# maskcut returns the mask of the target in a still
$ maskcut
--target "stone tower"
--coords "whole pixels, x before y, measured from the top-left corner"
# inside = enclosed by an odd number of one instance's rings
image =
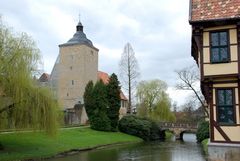
[[[59,45],[59,54],[52,71],[51,76],[51,86],[60,104],[64,110],[73,108],[75,104],[83,103],[83,96],[86,84],[91,80],[95,83],[97,81],[98,61],[98,49],[93,46],[92,42],[88,39],[83,31],[83,26],[81,22],[79,22],[76,27],[76,32],[71,39],[67,42],[63,44]]]

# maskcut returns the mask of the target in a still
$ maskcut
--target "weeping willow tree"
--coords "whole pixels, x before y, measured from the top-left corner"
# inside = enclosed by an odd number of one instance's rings
[[[57,127],[57,121],[58,105],[50,91],[47,89],[39,86],[34,78],[34,73],[37,71],[40,60],[39,48],[38,50],[33,40],[26,34],[22,33],[17,35],[10,31],[10,29],[5,26],[0,17],[0,128],[3,129],[13,128],[14,129],[22,129],[27,128],[45,130],[49,134],[55,134]]]
[[[171,101],[166,92],[167,88],[167,84],[163,81],[156,79],[154,80],[146,81],[142,81],[138,84],[137,89],[137,95],[138,103],[137,114],[141,117],[149,118],[155,121],[175,121],[175,117],[173,113],[172,113],[170,109],[171,107]]]
[[[160,100],[158,100],[158,102],[154,105],[153,110],[149,112],[149,114],[150,118],[151,118],[156,121],[165,122],[175,122],[176,119],[174,113],[172,113],[170,109],[171,105],[171,103],[170,99],[167,94],[163,92],[161,95],[162,95]]]

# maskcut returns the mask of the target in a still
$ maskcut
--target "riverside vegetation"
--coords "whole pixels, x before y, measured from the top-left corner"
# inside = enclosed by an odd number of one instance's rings
[[[93,130],[88,127],[80,127],[76,128],[69,128],[59,130],[55,137],[50,137],[44,132],[23,132],[13,133],[3,134],[5,133],[0,134],[0,139],[5,149],[0,151],[0,160],[3,161],[18,160],[22,159],[41,158],[51,157],[60,153],[68,151],[72,149],[90,149],[96,147],[105,145],[121,143],[140,142],[143,140],[139,138],[119,132],[109,132],[97,131]]]
[[[84,101],[86,110],[89,120],[91,128],[96,130],[105,131],[117,131],[118,125],[119,116],[120,102],[120,88],[118,79],[116,74],[113,73],[110,77],[108,82],[109,83],[105,84],[100,80],[94,85],[92,81],[91,82],[90,80],[85,89],[84,96]]]
[[[145,118],[140,118],[136,116],[131,115],[129,116],[124,116],[119,122],[119,129],[120,131],[128,134],[137,136],[147,141],[164,139],[165,137],[165,132],[161,130],[157,124],[155,122]]]

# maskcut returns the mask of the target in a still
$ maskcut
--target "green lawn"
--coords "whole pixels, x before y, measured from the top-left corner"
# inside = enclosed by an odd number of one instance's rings
[[[118,132],[105,132],[95,131],[89,128],[81,128],[67,129],[59,130],[59,131],[56,137],[50,137],[42,133],[38,132],[32,133],[34,132],[15,133],[5,134],[0,134],[0,141],[2,145],[6,148],[2,151],[0,151],[0,161],[8,160],[12,160],[34,158],[45,157],[52,156],[61,152],[67,151],[73,149],[85,148],[108,144],[130,142],[138,142],[142,141],[141,139],[133,136]]]

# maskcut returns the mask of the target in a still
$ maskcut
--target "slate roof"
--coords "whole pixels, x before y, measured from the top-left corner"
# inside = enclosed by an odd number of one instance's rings
[[[81,22],[79,22],[76,27],[76,32],[71,39],[67,41],[68,42],[60,45],[58,46],[66,46],[78,44],[84,44],[89,46],[94,47],[92,41],[87,38],[85,33],[83,31],[83,26]]]
[[[190,0],[190,22],[199,21],[215,20],[218,19],[218,20],[223,19],[233,19],[240,18],[240,0]]]

